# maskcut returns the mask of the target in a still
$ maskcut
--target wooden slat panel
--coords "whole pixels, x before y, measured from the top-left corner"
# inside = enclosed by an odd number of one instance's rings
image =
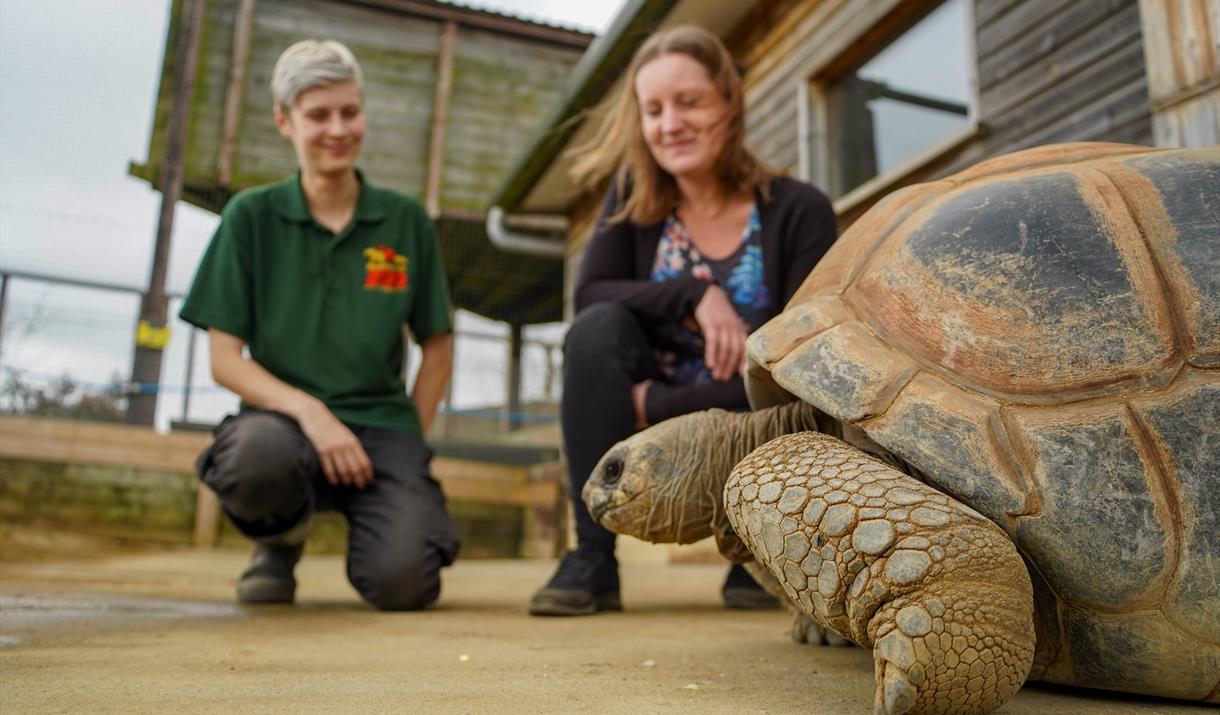
[[[1144,82],[1144,65],[1143,52],[1138,42],[1129,42],[1121,45],[1114,51],[1101,56],[1098,61],[1085,65],[1080,71],[1059,75],[1057,83],[1047,87],[987,122],[995,141],[1006,142],[1011,138],[1031,135],[1072,113],[1091,106],[1122,87]]]
[[[978,78],[981,87],[993,85],[1011,76],[1045,56],[1052,54],[1092,28],[1105,22],[1124,10],[1136,7],[1135,0],[1091,0],[1087,2],[1072,3],[1066,11],[1053,16],[1054,22],[1042,24],[1018,41],[1006,45],[994,54],[986,55],[983,48],[979,48]]]
[[[783,85],[807,81],[806,73],[826,65],[845,52],[871,27],[887,14],[910,0],[874,0],[870,2],[847,0],[827,0],[805,18],[787,41],[776,44],[772,55],[759,59],[745,87],[747,106],[766,102],[766,96],[775,91],[788,91]]]
[[[1140,22],[1138,8],[1131,6],[1050,53],[1044,55],[1023,69],[1004,78],[980,85],[980,115],[984,122],[992,122],[1075,74],[1125,47],[1140,45]]]
[[[165,471],[193,472],[195,459],[210,442],[211,436],[201,433],[175,433],[164,435],[145,428],[123,425],[9,416],[0,416],[0,457],[35,461],[109,465]],[[437,456],[432,462],[432,474],[441,483],[449,497],[523,506],[553,507],[557,497],[562,470],[553,465],[537,465],[533,467],[509,466]]]
[[[1071,141],[1111,141],[1115,132],[1129,130],[1128,125],[1142,122],[1146,139],[1140,143],[1148,144],[1151,137],[1151,115],[1148,104],[1146,80],[1141,76],[1137,82],[1129,83],[1047,127],[1041,131],[1021,136],[1019,140],[1004,148],[1014,150],[1041,145]]]
[[[724,39],[726,46],[746,70],[746,76],[761,58],[775,55],[775,45],[791,36],[805,18],[826,0],[777,0],[757,5]]]
[[[1024,0],[1012,8],[1012,10],[995,21],[979,28],[976,38],[977,53],[980,58],[989,56],[1011,43],[1041,31],[1044,25],[1056,22],[1055,15],[1063,12],[1070,7],[1069,3],[1040,0]]]
[[[773,103],[767,108],[750,107],[746,117],[751,117],[746,136],[747,143],[763,163],[774,166],[784,166],[791,162],[790,154],[797,151],[799,144],[798,138],[799,126],[797,91],[784,94],[776,93]]]
[[[540,46],[523,39],[463,28],[455,49],[452,86],[441,195],[442,208],[485,211],[490,197],[517,156],[514,150],[526,145],[557,101],[579,52],[568,48]]]
[[[975,4],[976,24],[981,28],[997,20],[1017,6],[1027,0],[975,0]]]

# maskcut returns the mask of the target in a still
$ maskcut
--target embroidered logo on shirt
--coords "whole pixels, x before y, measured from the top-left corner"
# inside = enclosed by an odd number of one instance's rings
[[[363,254],[366,258],[366,276],[363,285],[365,289],[386,292],[402,292],[407,289],[408,277],[407,272],[408,258],[404,255],[397,253],[392,249],[384,245],[364,249]]]

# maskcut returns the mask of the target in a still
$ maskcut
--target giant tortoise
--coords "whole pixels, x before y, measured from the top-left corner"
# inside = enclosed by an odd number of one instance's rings
[[[1010,698],[1026,679],[1220,703],[1220,150],[1151,150],[1127,145],[1081,143],[1037,148],[991,160],[942,180],[911,186],[888,196],[855,223],[817,266],[783,312],[749,338],[747,385],[754,413],[702,412],[661,423],[616,445],[601,459],[583,493],[592,513],[604,526],[652,541],[693,541],[715,532],[725,555],[759,560],[803,613],[874,653],[877,713],[987,712]]]

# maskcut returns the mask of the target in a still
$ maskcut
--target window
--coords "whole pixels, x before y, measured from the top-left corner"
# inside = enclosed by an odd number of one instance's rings
[[[823,106],[827,145],[823,150],[827,165],[819,167],[832,197],[840,198],[874,178],[903,168],[924,152],[973,126],[975,113],[972,43],[966,0],[948,0],[855,69],[822,82],[815,92]]]

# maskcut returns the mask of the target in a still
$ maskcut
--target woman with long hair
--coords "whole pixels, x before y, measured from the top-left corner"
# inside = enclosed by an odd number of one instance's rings
[[[741,411],[748,408],[742,375],[746,336],[780,311],[836,237],[836,219],[826,196],[815,188],[764,167],[744,145],[745,123],[741,79],[727,50],[715,35],[694,26],[680,26],[655,34],[637,52],[629,69],[627,87],[594,141],[580,150],[573,177],[587,188],[611,183],[580,268],[575,291],[577,315],[566,341],[561,418],[579,546],[564,557],[552,579],[532,597],[529,610],[534,615],[578,615],[621,609],[614,535],[593,521],[579,495],[603,452],[636,430],[670,417],[714,407]],[[739,567],[732,568],[722,591],[729,607],[758,607],[771,601]]]

